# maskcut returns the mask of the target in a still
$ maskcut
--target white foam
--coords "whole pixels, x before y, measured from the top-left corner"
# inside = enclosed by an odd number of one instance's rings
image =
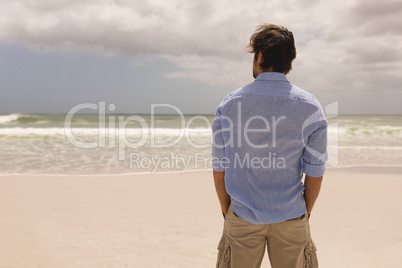
[[[177,137],[182,134],[184,135],[186,134],[192,136],[192,135],[209,136],[212,134],[211,129],[193,129],[187,128],[183,130],[174,128],[156,128],[152,130],[148,129],[134,128],[126,128],[125,131],[126,136],[138,136],[145,135],[166,136],[175,136]],[[36,135],[37,136],[65,136],[65,128],[26,128],[16,127],[14,128],[0,128],[0,135],[20,137]],[[118,135],[119,129],[95,128],[72,128],[72,133],[75,135],[92,136],[96,136],[100,133],[113,133],[114,130]],[[124,129],[120,129],[120,134],[124,131]]]
[[[18,120],[18,119],[20,115],[21,114],[10,114],[8,115],[0,115],[0,124],[8,123],[14,121]]]
[[[402,146],[377,146],[373,145],[367,146],[342,146],[330,145],[326,147],[329,149],[350,150],[374,150],[393,151],[402,151]]]

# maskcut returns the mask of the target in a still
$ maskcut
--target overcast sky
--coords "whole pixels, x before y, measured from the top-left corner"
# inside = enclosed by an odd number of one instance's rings
[[[335,0],[274,1],[170,0],[137,1],[133,0],[0,0],[0,113],[64,113],[77,104],[85,102],[95,103],[102,101],[115,104],[118,113],[149,113],[151,103],[167,103],[175,105],[186,113],[214,113],[216,107],[227,93],[253,81],[251,67],[252,55],[245,53],[245,47],[256,26],[262,23],[271,23],[283,25],[292,31],[296,39],[297,56],[288,78],[294,84],[316,95],[323,106],[338,100],[340,114],[402,114],[402,26],[402,1]]]

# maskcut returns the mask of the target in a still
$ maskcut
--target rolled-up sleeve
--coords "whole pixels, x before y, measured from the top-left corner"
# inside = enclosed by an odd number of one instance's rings
[[[324,114],[321,109],[319,118],[314,125],[315,129],[309,136],[303,152],[302,158],[302,162],[303,172],[309,176],[314,177],[320,177],[324,175],[325,169],[325,164],[328,160],[327,147],[327,126],[328,124]]]
[[[225,171],[225,156],[224,141],[222,132],[221,115],[221,107],[218,107],[216,111],[214,120],[212,126],[212,166],[213,170],[218,171]]]

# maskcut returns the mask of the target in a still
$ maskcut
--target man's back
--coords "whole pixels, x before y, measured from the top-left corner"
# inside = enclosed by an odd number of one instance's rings
[[[232,208],[235,213],[245,221],[254,224],[275,223],[296,217],[306,213],[306,209],[303,194],[304,187],[301,179],[303,170],[309,169],[311,176],[321,173],[324,169],[326,144],[322,138],[318,143],[309,143],[308,138],[315,139],[310,135],[325,135],[327,123],[321,106],[313,95],[289,83],[284,74],[273,72],[264,72],[258,76],[254,82],[228,95],[217,109],[216,119],[213,124],[214,138],[216,145],[228,145],[221,149],[214,145],[213,156],[219,158],[225,157],[228,161],[221,165],[225,171],[225,182],[227,193],[231,196]],[[311,155],[309,151],[305,150],[305,145],[310,145],[311,149],[322,154],[319,159]]]

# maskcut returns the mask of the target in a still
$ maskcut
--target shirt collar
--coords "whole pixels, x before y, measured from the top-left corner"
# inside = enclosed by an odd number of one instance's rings
[[[255,80],[277,80],[288,81],[286,77],[283,73],[275,72],[264,72],[260,74],[259,74]]]

